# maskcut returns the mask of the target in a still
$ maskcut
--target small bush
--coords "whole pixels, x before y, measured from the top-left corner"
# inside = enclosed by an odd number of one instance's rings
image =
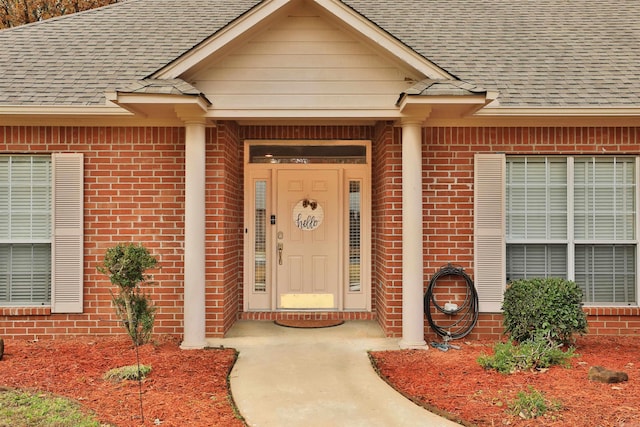
[[[493,369],[501,373],[507,374],[522,370],[543,369],[555,365],[568,366],[570,358],[575,356],[574,349],[570,347],[567,351],[563,351],[560,345],[551,343],[542,337],[534,340],[515,344],[511,342],[503,343],[497,343],[494,347],[494,352],[493,356],[483,354],[478,357],[477,362],[485,369]]]
[[[546,414],[548,410],[559,411],[562,407],[560,402],[556,400],[548,402],[543,393],[534,389],[532,386],[529,385],[528,392],[520,391],[517,395],[515,400],[509,403],[509,410],[514,414],[519,416],[524,419],[532,419]]]
[[[521,342],[539,337],[543,337],[552,342],[565,344],[570,343],[574,333],[586,333],[587,329],[586,315],[582,309],[582,293],[580,289],[574,282],[558,278],[518,280],[511,283],[504,292],[503,315],[505,330],[514,341]]]
[[[117,295],[112,294],[112,300],[116,310],[117,315],[121,318],[122,322],[133,341],[135,345],[143,345],[151,340],[155,318],[156,308],[153,304],[149,296],[140,289],[138,288],[126,293],[121,293]],[[131,318],[131,324],[126,310],[129,311]]]
[[[129,365],[131,366],[126,366],[112,369],[103,375],[103,379],[110,381],[117,382],[128,380],[141,380],[145,378],[151,371],[151,367],[147,365]]]
[[[116,313],[136,346],[147,343],[150,339],[152,333],[155,316],[155,309],[148,295],[142,292],[139,284],[148,282],[151,277],[146,271],[157,267],[158,262],[156,258],[152,256],[144,246],[130,243],[128,244],[119,244],[107,250],[103,263],[97,267],[98,271],[108,276],[112,284],[117,285],[118,289],[117,295],[112,292],[112,299]]]

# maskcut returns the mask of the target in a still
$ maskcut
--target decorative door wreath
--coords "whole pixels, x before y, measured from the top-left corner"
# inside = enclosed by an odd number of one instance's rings
[[[322,206],[317,201],[304,198],[306,199],[301,200],[294,206],[293,213],[293,219],[295,226],[304,231],[312,231],[319,227],[322,223],[324,218],[324,214]]]

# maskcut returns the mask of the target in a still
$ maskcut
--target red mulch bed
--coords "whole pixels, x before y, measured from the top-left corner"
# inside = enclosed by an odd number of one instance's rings
[[[554,367],[545,372],[521,372],[509,375],[484,370],[475,362],[480,353],[492,353],[493,342],[455,342],[462,349],[443,352],[432,347],[429,351],[409,350],[370,353],[382,376],[402,393],[422,405],[467,425],[486,426],[597,426],[640,427],[640,337],[613,338],[588,336],[577,338],[577,352],[580,356],[573,359],[571,368]],[[101,379],[110,368],[136,364],[135,352],[129,339],[123,336],[42,341],[36,342],[9,340],[5,342],[5,357],[0,363],[0,387],[11,387],[47,391],[75,399],[95,413],[101,422],[121,427],[146,425],[179,426],[244,426],[244,422],[236,416],[229,400],[227,376],[237,356],[232,349],[180,350],[177,342],[167,339],[158,344],[148,344],[139,348],[141,362],[152,366],[152,372],[143,383],[144,424],[139,417],[138,382],[132,381],[116,384]],[[526,390],[529,385],[544,393],[547,398],[561,400],[564,409],[530,421],[508,413],[508,405],[519,391]],[[587,375],[589,366],[598,365],[628,373],[630,381],[617,384],[605,384],[589,381]]]
[[[83,406],[94,412],[102,423],[124,427],[129,426],[245,426],[244,422],[236,416],[228,397],[228,374],[236,359],[236,353],[234,349],[180,350],[177,342],[167,339],[159,344],[147,344],[139,348],[141,363],[152,366],[152,371],[142,384],[144,421],[140,417],[139,385],[137,381],[114,383],[102,379],[103,374],[113,368],[136,364],[135,350],[129,337],[117,337],[83,338],[32,342],[16,340],[5,340],[5,357],[0,363],[0,387],[46,391],[78,400]]]
[[[589,336],[578,338],[575,345],[578,356],[572,359],[571,368],[553,367],[544,372],[519,372],[507,375],[485,370],[476,362],[479,354],[493,354],[493,342],[454,342],[461,350],[451,349],[445,352],[432,348],[428,351],[414,350],[371,352],[371,358],[382,376],[396,389],[416,402],[465,425],[486,426],[565,426],[640,427],[640,337],[602,337]],[[529,385],[544,393],[546,398],[560,400],[562,409],[531,420],[525,420],[508,412],[508,407],[519,391],[528,391]],[[589,368],[595,365],[626,372],[629,377],[629,381],[616,384],[606,384],[588,380],[587,375]]]

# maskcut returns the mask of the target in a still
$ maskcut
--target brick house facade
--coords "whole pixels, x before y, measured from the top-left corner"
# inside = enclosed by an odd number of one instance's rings
[[[305,2],[264,2],[249,7],[237,4],[226,18],[242,18],[202,37],[196,48],[168,54],[159,62],[124,79],[147,82],[131,88],[121,81],[91,90],[91,84],[77,88],[78,93],[106,94],[108,111],[85,111],[82,104],[40,103],[22,100],[28,84],[0,100],[0,157],[72,153],[82,155],[82,237],[80,310],[57,309],[54,301],[27,303],[0,302],[0,337],[33,339],[123,333],[111,306],[109,280],[95,270],[107,248],[121,242],[140,242],[159,258],[161,269],[152,273],[154,285],[147,288],[158,309],[154,333],[183,337],[185,348],[205,345],[207,337],[222,337],[238,319],[318,318],[375,319],[388,336],[399,337],[409,348],[436,337],[422,314],[422,297],[433,274],[446,264],[460,265],[478,283],[500,294],[504,290],[505,258],[499,275],[483,278],[477,267],[476,155],[500,155],[510,159],[622,158],[633,168],[640,153],[638,104],[585,106],[584,110],[541,105],[544,114],[531,110],[526,101],[507,106],[507,114],[492,106],[510,93],[503,88],[494,92],[460,81],[418,54],[382,30],[387,21],[373,24],[362,16],[370,10],[356,2],[347,9],[341,1],[322,1],[311,6]],[[370,271],[365,273],[366,309],[344,309],[342,290],[337,291],[335,307],[295,309],[273,296],[269,309],[247,309],[252,294],[247,263],[258,262],[248,243],[248,165],[246,147],[267,142],[283,145],[367,142],[370,158],[370,190],[370,225],[362,239],[369,241]],[[343,34],[359,33],[355,40],[369,49],[372,36],[383,38],[373,50],[395,58],[385,65],[415,74],[421,81],[400,82],[406,89],[388,95],[376,109],[354,104],[341,109],[336,106],[346,101],[316,81],[322,96],[341,98],[326,105],[316,97],[307,112],[286,100],[270,101],[283,93],[293,99],[299,90],[275,84],[267,91],[249,86],[250,101],[244,100],[239,92],[225,93],[224,84],[211,83],[233,59],[234,51],[247,57],[256,52],[249,41],[272,40],[252,29],[299,29],[283,4],[329,23]],[[605,335],[634,335],[640,331],[636,264],[625,300],[586,303],[590,333]],[[469,338],[499,338],[503,331],[499,310],[482,310]],[[67,24],[86,29],[91,16],[90,12],[55,21],[49,30],[42,22],[24,30],[54,35]],[[118,10],[153,3],[142,0],[99,9],[98,16],[108,24]],[[1,32],[3,46],[20,39],[20,29]],[[633,237],[623,239],[637,264],[637,236],[634,228]],[[500,247],[530,244],[503,236]],[[373,82],[367,103],[383,96]],[[637,188],[640,171],[636,168],[629,183]],[[480,290],[480,300],[500,303]],[[189,88],[174,80],[189,75]],[[410,195],[407,183],[410,179],[419,186]],[[402,151],[408,148],[420,150],[414,158]],[[201,197],[198,193],[191,182],[204,185]],[[638,224],[636,199],[632,223]],[[275,270],[276,255],[267,255]],[[21,245],[6,239],[0,245]],[[419,217],[417,226],[405,220]],[[247,70],[257,65],[249,60]]]
[[[49,307],[2,307],[1,336],[15,338],[37,338],[122,333],[111,308],[109,288],[96,268],[108,247],[123,241],[142,242],[161,260],[162,268],[154,274],[155,286],[150,287],[152,299],[159,309],[154,333],[180,336],[182,332],[184,193],[184,131],[179,128],[118,128],[32,127],[2,127],[0,146],[3,152],[82,152],[85,157],[84,210],[85,247],[84,264],[84,312],[80,314],[52,314]],[[242,253],[242,202],[237,195],[242,193],[242,138],[277,139],[300,138],[300,132],[321,139],[370,139],[374,141],[374,179],[373,188],[374,282],[384,285],[375,289],[372,313],[322,313],[315,316],[336,316],[352,319],[376,318],[391,337],[401,335],[401,309],[400,234],[393,231],[402,225],[393,217],[401,214],[394,207],[399,197],[400,134],[391,124],[382,122],[374,126],[324,127],[240,126],[225,123],[208,130],[207,223],[207,336],[222,336],[237,319],[271,320],[281,316],[304,316],[299,313],[243,312],[240,292]],[[640,128],[426,128],[423,134],[425,278],[447,263],[473,266],[473,215],[472,192],[474,152],[495,150],[518,154],[537,153],[567,153],[632,152],[638,141]],[[636,334],[640,328],[638,307],[602,308],[586,308],[591,333],[606,335]],[[500,314],[482,314],[470,337],[497,339],[503,331]],[[445,173],[436,165],[448,165]],[[473,152],[468,149],[470,142],[475,148]]]

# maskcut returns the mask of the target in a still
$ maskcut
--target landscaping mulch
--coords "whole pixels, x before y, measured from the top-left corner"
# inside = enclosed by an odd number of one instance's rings
[[[570,426],[593,427],[640,427],[640,337],[604,337],[587,336],[578,338],[575,345],[578,356],[571,359],[571,368],[555,366],[543,371],[531,371],[506,374],[484,370],[475,360],[482,354],[493,354],[493,342],[454,341],[460,350],[450,349],[446,352],[433,348],[427,351],[413,350],[374,352],[370,355],[380,374],[396,389],[419,404],[469,426]],[[561,409],[556,411],[550,410],[544,416],[533,419],[524,419],[518,414],[512,414],[508,407],[516,400],[518,392],[529,392],[529,386],[543,393],[550,408],[553,401],[561,403]],[[628,373],[629,381],[611,384],[591,381],[587,378],[590,366],[599,366]]]
[[[37,341],[5,340],[4,360],[0,361],[0,388],[7,387],[50,392],[77,400],[86,408],[94,412],[102,423],[121,427],[130,426],[245,426],[244,422],[236,416],[228,398],[227,376],[236,359],[236,352],[232,349],[180,350],[178,343],[168,338],[158,344],[147,344],[139,347],[140,362],[151,366],[152,371],[142,383],[144,424],[140,416],[139,384],[136,380],[117,383],[102,379],[103,375],[112,368],[137,364],[135,350],[129,337],[114,337],[85,338]]]
[[[451,349],[445,352],[436,349],[371,352],[370,357],[382,376],[396,389],[419,404],[469,426],[551,426],[640,427],[640,337],[587,337],[578,337],[576,344],[577,357],[571,359],[571,368],[553,367],[545,371],[521,372],[506,375],[482,369],[476,360],[481,353],[492,354],[493,342],[455,340],[461,350]],[[169,338],[139,347],[141,363],[152,366],[152,371],[142,384],[145,423],[140,420],[138,386],[137,381],[111,382],[101,378],[109,369],[136,364],[135,350],[127,336],[30,341],[5,340],[4,360],[0,361],[0,388],[21,388],[33,391],[47,391],[77,400],[86,408],[94,412],[102,423],[113,426],[244,426],[228,398],[228,373],[237,357],[233,349],[180,350],[177,342]],[[530,386],[543,393],[547,399],[560,401],[562,408],[532,420],[526,420],[508,410],[519,391],[527,391]],[[626,382],[608,384],[587,380],[587,374],[590,367],[595,365],[626,372],[629,378]]]

